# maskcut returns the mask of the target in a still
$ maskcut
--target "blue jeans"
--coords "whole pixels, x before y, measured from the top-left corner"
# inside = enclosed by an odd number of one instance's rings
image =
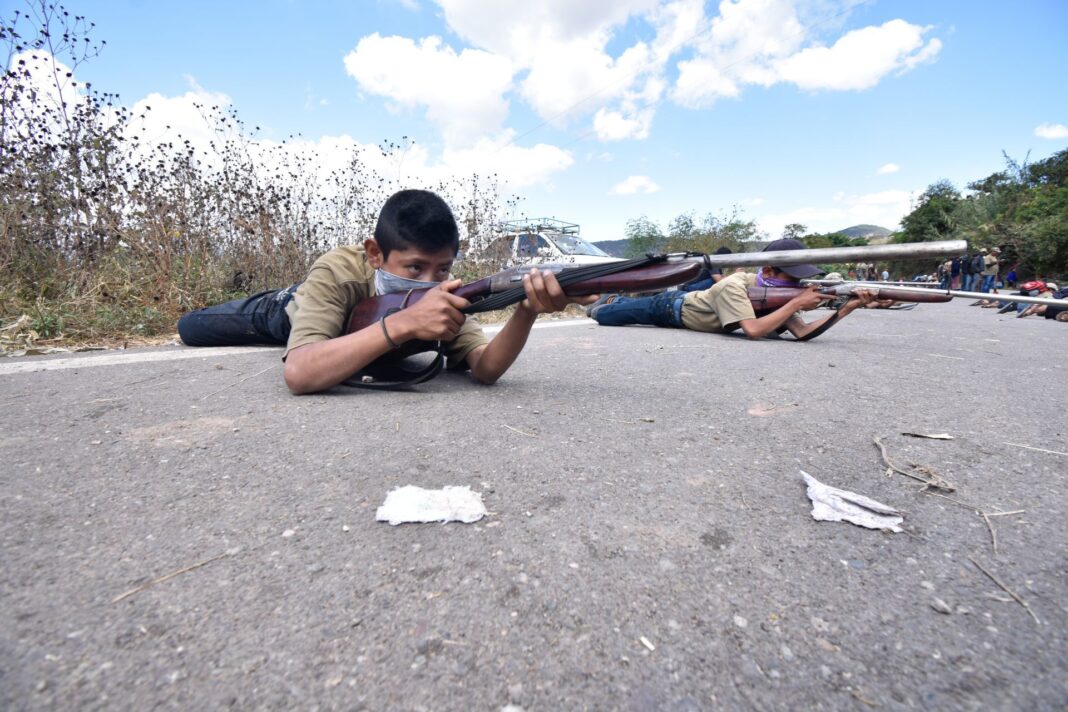
[[[711,287],[717,282],[710,276],[705,278],[697,279],[693,281],[679,286],[677,289],[683,292],[702,291]]]
[[[682,328],[681,309],[686,293],[674,290],[647,297],[619,297],[611,303],[601,306],[596,312],[595,318],[599,325],[620,326],[640,324],[671,328]]]
[[[290,331],[290,323],[285,310],[299,283],[285,289],[265,291],[247,298],[236,300],[190,312],[182,316],[177,324],[182,342],[190,346],[225,346],[258,344],[283,345],[287,343]]]
[[[975,275],[970,274],[962,275],[962,280],[960,290],[963,291],[971,291],[973,284]]]
[[[984,293],[990,292],[993,290],[996,278],[996,275],[983,275],[982,287],[981,287],[980,291]]]

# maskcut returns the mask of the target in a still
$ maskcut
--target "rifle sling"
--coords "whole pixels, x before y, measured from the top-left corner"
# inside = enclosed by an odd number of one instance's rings
[[[445,359],[441,342],[435,342],[434,358],[423,367],[412,369],[404,366],[408,359],[397,363],[389,364],[372,363],[340,384],[350,387],[380,390],[404,390],[434,378],[444,369]]]
[[[829,317],[827,319],[821,326],[803,337],[796,340],[798,341],[808,341],[821,335],[837,322],[840,316],[840,308],[835,310],[835,313]]]
[[[433,347],[434,358],[422,368],[408,368],[404,365],[409,359],[391,363],[379,359],[360,370],[341,384],[349,387],[379,390],[404,390],[435,377],[444,369],[445,359],[442,343],[438,340]],[[414,290],[408,290],[401,307],[389,309],[382,318],[383,332],[387,340],[393,347],[397,348],[385,330],[384,318],[407,306]]]

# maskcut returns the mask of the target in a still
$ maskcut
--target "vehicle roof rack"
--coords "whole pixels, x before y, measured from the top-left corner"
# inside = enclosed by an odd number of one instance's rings
[[[538,233],[542,232],[569,235],[579,235],[580,225],[552,218],[541,218],[527,218],[516,220],[504,221],[500,222],[500,230],[505,233]]]

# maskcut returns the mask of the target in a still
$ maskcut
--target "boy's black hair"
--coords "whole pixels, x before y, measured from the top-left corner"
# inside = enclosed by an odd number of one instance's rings
[[[397,192],[388,199],[380,211],[374,233],[374,237],[386,259],[393,250],[417,249],[434,253],[448,246],[455,255],[459,249],[458,225],[450,209],[443,199],[434,193],[426,190],[407,189]]]

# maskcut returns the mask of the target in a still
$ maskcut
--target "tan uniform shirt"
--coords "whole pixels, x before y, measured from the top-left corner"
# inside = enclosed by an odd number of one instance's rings
[[[756,275],[749,273],[735,273],[721,280],[708,289],[688,293],[683,302],[681,313],[683,324],[686,328],[704,332],[722,332],[736,329],[740,320],[757,318],[747,291],[756,284]]]
[[[997,256],[989,254],[984,257],[984,262],[985,266],[981,273],[983,275],[996,275],[998,272],[998,264],[999,260]]]
[[[358,302],[375,296],[374,270],[368,262],[362,245],[339,247],[321,256],[313,265],[305,280],[299,287],[287,307],[291,330],[284,358],[293,348],[341,336],[349,315]],[[468,316],[456,337],[444,347],[450,369],[460,366],[471,351],[488,342],[477,320]]]

